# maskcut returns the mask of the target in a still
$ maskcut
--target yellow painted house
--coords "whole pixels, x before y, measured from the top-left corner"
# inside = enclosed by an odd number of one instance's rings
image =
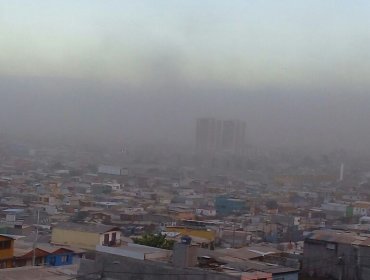
[[[6,235],[0,235],[0,268],[10,268],[13,266],[14,248],[14,238],[11,237]]]
[[[211,242],[215,241],[216,237],[216,232],[212,230],[208,229],[195,229],[183,226],[167,226],[165,230],[167,232],[176,232],[182,235],[186,235],[192,237],[196,237],[206,239]]]
[[[82,249],[95,250],[97,245],[104,246],[117,246],[120,244],[121,236],[121,230],[117,227],[105,225],[88,224],[70,223],[62,223],[52,228],[52,234],[51,243],[57,245],[65,245],[80,248]]]

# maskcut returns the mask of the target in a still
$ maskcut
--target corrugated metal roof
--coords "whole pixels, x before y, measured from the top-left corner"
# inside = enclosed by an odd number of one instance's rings
[[[347,232],[335,230],[317,230],[308,235],[307,240],[315,240],[335,243],[344,244],[348,244],[368,246],[370,245],[370,239],[369,237],[361,236],[357,234],[354,232]]]

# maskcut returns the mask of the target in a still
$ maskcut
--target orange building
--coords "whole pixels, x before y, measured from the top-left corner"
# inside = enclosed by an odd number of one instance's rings
[[[0,268],[10,268],[13,266],[14,248],[14,239],[11,237],[7,235],[0,235]]]

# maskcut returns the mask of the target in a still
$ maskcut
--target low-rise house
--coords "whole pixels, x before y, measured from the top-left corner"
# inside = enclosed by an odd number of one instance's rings
[[[209,217],[213,217],[216,216],[216,209],[210,208],[197,208],[195,211],[196,215],[201,216]]]
[[[33,243],[22,240],[17,240],[15,243],[13,264],[16,267],[30,266],[33,265],[33,258],[35,255],[35,265],[41,265],[56,266],[69,265],[73,264],[74,256],[80,256],[86,251],[75,249],[58,246],[54,246],[47,243],[38,244],[34,251],[33,247]]]
[[[123,221],[143,221],[144,219],[144,215],[148,214],[147,213],[142,207],[137,207],[135,208],[129,208],[125,209],[121,214],[120,212],[120,220]]]
[[[98,211],[96,212],[92,212],[90,215],[90,221],[92,222],[96,222],[107,223],[111,223],[112,218],[112,214],[107,212]]]
[[[86,224],[70,223],[64,223],[60,224],[52,228],[52,234],[51,243],[58,245],[66,245],[73,246],[78,248],[94,250],[97,245],[108,246],[117,246],[120,244],[121,230],[117,227],[105,225]]]
[[[221,215],[229,215],[237,213],[242,213],[246,208],[246,201],[241,199],[233,198],[226,196],[218,196],[220,197],[216,197],[215,203],[215,207],[218,214]]]
[[[99,194],[104,193],[119,192],[123,189],[122,188],[121,184],[117,183],[108,182],[106,183],[93,183],[92,182],[90,190],[91,189],[93,193]]]
[[[362,225],[367,225],[365,224],[369,225],[370,223],[370,217],[368,216],[362,216],[361,218],[360,216],[359,223]]]
[[[73,250],[60,247],[62,248],[45,248],[43,249],[49,253],[46,257],[45,260],[45,264],[52,266],[56,266],[69,265],[73,264],[74,252]]]
[[[330,219],[334,219],[351,216],[352,209],[348,204],[344,203],[338,203],[328,202],[330,203],[325,203],[321,205],[321,209],[325,212],[326,216],[326,218]]]
[[[45,263],[45,259],[49,254],[49,253],[45,251],[38,248],[35,248],[35,250],[32,249],[32,245],[27,247],[29,248],[15,248],[14,257],[14,258],[13,262],[15,267],[32,266],[33,264],[33,257],[35,257],[35,265],[37,266],[44,265]]]
[[[50,205],[55,205],[56,203],[56,198],[50,195],[39,195],[38,198],[38,202],[43,204]]]
[[[5,216],[5,221],[8,223],[14,223],[21,218],[24,214],[25,210],[21,208],[10,208],[2,211]]]
[[[358,201],[353,204],[353,215],[358,216],[366,216],[370,215],[370,202],[364,201]]]
[[[6,235],[0,235],[0,268],[9,268],[13,267],[14,247],[14,239],[12,236]]]
[[[169,205],[168,208],[169,215],[174,219],[177,220],[190,220],[195,219],[194,209],[193,211],[193,209],[183,205]]]

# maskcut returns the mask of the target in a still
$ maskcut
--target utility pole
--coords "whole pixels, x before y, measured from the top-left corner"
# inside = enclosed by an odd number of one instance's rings
[[[339,280],[344,280],[345,278],[344,279],[345,270],[345,266],[344,257],[342,256],[338,258],[338,263],[341,267]]]
[[[36,251],[38,239],[39,227],[40,211],[38,208],[37,213],[37,220],[36,229],[36,233],[33,245],[33,252],[32,265],[35,266],[36,260]]]
[[[232,243],[232,248],[235,248],[235,222],[233,222],[232,228],[233,228]]]

